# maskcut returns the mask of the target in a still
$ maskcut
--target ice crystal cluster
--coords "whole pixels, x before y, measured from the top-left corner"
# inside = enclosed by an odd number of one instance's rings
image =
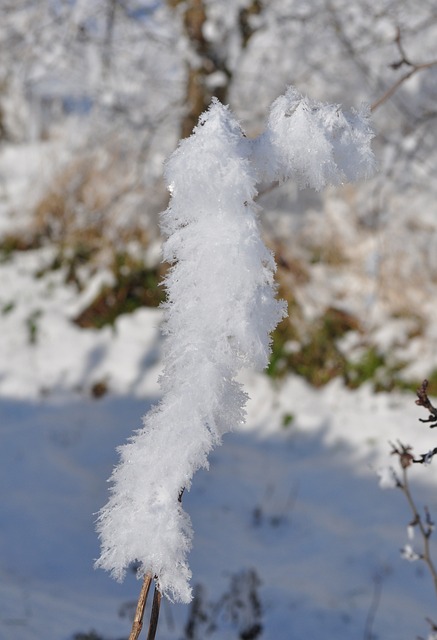
[[[374,165],[370,147],[371,133],[366,111],[345,116],[338,107],[308,101],[291,88],[273,103],[265,132],[258,139],[248,140],[228,108],[214,100],[189,138],[182,141],[167,163],[166,178],[171,197],[169,206],[162,216],[162,229],[166,238],[162,257],[173,265],[165,281],[167,299],[164,308],[166,342],[163,373],[161,378],[162,400],[144,417],[144,424],[119,451],[120,460],[111,477],[111,494],[108,502],[99,514],[97,526],[101,542],[101,555],[95,564],[112,572],[115,578],[122,579],[128,566],[137,562],[139,576],[149,572],[156,577],[159,588],[168,598],[187,603],[191,600],[190,571],[187,560],[192,538],[191,522],[179,499],[183,490],[189,490],[194,472],[208,465],[208,454],[221,440],[223,434],[244,421],[247,396],[236,378],[242,368],[251,367],[261,370],[267,365],[270,351],[270,333],[285,314],[285,304],[275,298],[274,258],[262,241],[257,218],[258,208],[254,201],[258,182],[294,178],[302,185],[320,189],[326,184],[356,179],[369,173]]]

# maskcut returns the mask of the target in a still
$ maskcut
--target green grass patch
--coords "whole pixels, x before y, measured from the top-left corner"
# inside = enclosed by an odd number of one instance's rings
[[[282,417],[282,427],[285,428],[289,428],[292,424],[293,423],[295,418],[294,414],[290,413],[285,413]]]
[[[310,325],[305,338],[301,339],[298,331],[291,320],[287,319],[280,323],[272,337],[272,356],[267,372],[273,378],[279,378],[291,372],[303,377],[314,386],[319,387],[324,385],[334,378],[343,375],[347,367],[346,359],[337,346],[337,340],[350,330],[359,330],[359,323],[355,317],[341,310],[334,308],[328,308],[323,317]]]
[[[162,278],[166,268],[164,264],[153,268],[146,267],[143,263],[135,262],[127,255],[117,255],[113,269],[115,278],[115,284],[111,286],[104,286],[92,302],[73,321],[82,328],[101,328],[107,325],[113,325],[116,319],[122,314],[131,313],[141,307],[157,307],[165,298],[165,292],[161,284]]]

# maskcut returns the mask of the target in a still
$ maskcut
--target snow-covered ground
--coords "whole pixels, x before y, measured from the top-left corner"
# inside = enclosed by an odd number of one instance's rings
[[[403,561],[398,550],[407,542],[407,525],[412,516],[400,490],[380,490],[377,471],[397,461],[390,457],[390,441],[401,440],[423,453],[435,445],[434,433],[417,421],[425,416],[412,395],[374,394],[367,386],[351,393],[335,381],[318,392],[292,376],[279,383],[249,372],[242,378],[251,397],[246,427],[225,436],[223,445],[212,453],[210,471],[196,474],[191,491],[184,496],[184,507],[191,516],[195,534],[190,560],[194,583],[205,587],[208,616],[218,624],[212,638],[238,638],[237,628],[217,604],[230,591],[233,576],[253,568],[259,578],[260,620],[265,640],[369,638],[404,640],[429,633],[424,617],[433,617],[436,602],[431,580],[423,564]],[[81,330],[70,322],[82,303],[74,289],[60,284],[60,272],[50,272],[36,280],[34,274],[51,258],[49,249],[16,254],[0,266],[0,431],[1,435],[0,586],[0,638],[7,640],[72,640],[75,633],[92,631],[108,640],[128,638],[132,609],[140,586],[132,573],[121,586],[103,572],[92,569],[100,548],[94,529],[95,514],[107,499],[107,479],[117,459],[116,449],[140,424],[141,417],[160,395],[157,380],[160,369],[160,310],[142,309],[118,319],[114,329]],[[158,635],[161,640],[182,639],[190,607],[164,602]],[[437,471],[434,465],[410,470],[418,503],[435,511]],[[101,398],[92,397],[92,387],[104,381],[109,391]]]
[[[381,490],[379,472],[397,464],[389,442],[411,444],[419,454],[435,447],[435,433],[417,420],[426,416],[411,393],[375,394],[367,384],[352,392],[335,379],[319,391],[293,375],[280,381],[246,371],[242,379],[250,396],[246,426],[227,435],[210,457],[210,470],[198,472],[182,501],[193,522],[194,544],[189,558],[197,607],[163,602],[157,640],[229,640],[258,637],[267,640],[408,640],[429,637],[428,617],[437,621],[432,579],[423,563],[402,560],[400,550],[407,543],[420,551],[420,540],[407,537],[411,513],[401,490]],[[250,136],[260,133],[268,105],[291,81],[315,98],[358,106],[361,101],[377,104],[405,73],[393,97],[374,110],[375,148],[380,176],[364,185],[314,195],[283,185],[259,199],[265,210],[264,230],[285,263],[291,262],[287,281],[305,319],[311,322],[332,305],[358,319],[364,334],[352,330],[341,339],[348,359],[374,345],[395,364],[406,363],[399,377],[418,379],[436,370],[437,226],[435,211],[435,12],[432,2],[316,2],[201,2],[208,10],[203,35],[215,51],[207,81],[224,81],[216,61],[230,72],[229,99]],[[141,416],[161,398],[157,380],[162,368],[161,311],[145,308],[118,318],[113,328],[81,329],[71,321],[92,300],[109,276],[104,258],[93,276],[84,271],[82,293],[66,283],[66,272],[50,268],[60,251],[53,245],[21,252],[0,250],[0,640],[127,640],[140,585],[132,571],[121,585],[93,565],[100,552],[95,526],[96,514],[108,499],[107,479],[118,459],[116,450],[141,424]],[[36,222],[38,203],[55,193],[72,200],[67,211],[91,215],[113,204],[105,250],[129,220],[157,226],[154,216],[165,200],[160,179],[163,161],[175,147],[187,93],[186,71],[198,58],[196,42],[183,28],[183,9],[191,3],[122,2],[113,24],[115,2],[12,2],[0,8],[0,40],[4,54],[0,74],[0,241],[10,230],[20,238]],[[426,505],[437,518],[437,460],[427,467],[416,465],[408,471],[419,509]],[[255,10],[249,21],[249,42],[243,36],[244,11],[249,5]],[[91,229],[108,231],[104,215]],[[142,253],[144,233],[134,247]],[[44,213],[54,214],[50,201]]]

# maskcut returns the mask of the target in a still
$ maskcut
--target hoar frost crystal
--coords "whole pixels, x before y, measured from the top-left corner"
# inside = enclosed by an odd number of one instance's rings
[[[101,554],[95,565],[109,570],[115,578],[122,579],[128,566],[136,561],[140,577],[148,572],[155,577],[160,591],[171,599],[184,602],[191,601],[190,572],[187,562],[192,536],[191,523],[179,500],[182,490],[189,489],[194,472],[208,465],[208,454],[221,440],[223,434],[244,421],[247,396],[235,378],[244,366],[261,370],[267,365],[270,351],[270,333],[286,313],[285,303],[275,299],[274,259],[262,241],[257,220],[256,183],[292,178],[315,189],[368,175],[373,170],[373,155],[370,148],[371,132],[366,111],[345,115],[338,107],[309,101],[291,88],[273,103],[265,132],[254,140],[247,139],[229,109],[215,100],[201,118],[191,137],[182,141],[167,163],[166,177],[171,196],[169,207],[163,214],[161,226],[166,237],[162,257],[173,265],[165,281],[167,300],[164,306],[164,330],[166,337],[163,374],[161,378],[162,400],[144,417],[144,426],[119,448],[120,460],[111,477],[111,493],[108,503],[99,513],[97,527],[101,542]]]

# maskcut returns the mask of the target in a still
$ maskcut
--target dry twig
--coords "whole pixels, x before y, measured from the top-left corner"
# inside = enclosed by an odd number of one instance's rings
[[[411,452],[411,447],[399,443],[397,447],[393,445],[392,454],[398,456],[402,472],[402,480],[398,480],[397,485],[404,494],[412,512],[413,517],[410,523],[410,527],[417,527],[420,533],[423,544],[423,549],[421,554],[416,557],[421,559],[428,568],[433,581],[435,591],[437,596],[437,570],[431,557],[430,542],[431,535],[434,528],[434,523],[431,518],[430,513],[427,507],[424,508],[425,517],[422,517],[416,505],[410,489],[408,477],[408,468],[415,462],[420,462],[420,460],[416,460]]]
[[[149,573],[145,575],[138,600],[135,614],[130,635],[128,640],[137,640],[142,629],[144,613],[146,605],[148,595],[152,579],[151,573],[150,575]]]
[[[155,638],[158,622],[160,609],[161,597],[161,593],[155,585],[154,595],[148,633],[147,640],[154,640]]]
[[[371,106],[371,110],[372,112],[379,108],[384,103],[391,98],[401,85],[418,72],[424,70],[425,70],[437,65],[437,59],[423,63],[413,63],[406,54],[403,46],[400,29],[398,28],[395,40],[400,56],[400,59],[390,65],[391,69],[397,69],[405,65],[405,66],[409,67],[409,71],[402,76],[375,102]]]
[[[403,479],[401,488],[405,496],[413,514],[413,519],[411,524],[418,527],[423,541],[423,551],[420,557],[427,566],[431,575],[436,593],[437,596],[437,570],[432,560],[430,549],[430,538],[433,530],[433,526],[428,509],[425,507],[425,519],[422,518],[417,508],[411,493],[408,480],[407,468],[403,468]]]

